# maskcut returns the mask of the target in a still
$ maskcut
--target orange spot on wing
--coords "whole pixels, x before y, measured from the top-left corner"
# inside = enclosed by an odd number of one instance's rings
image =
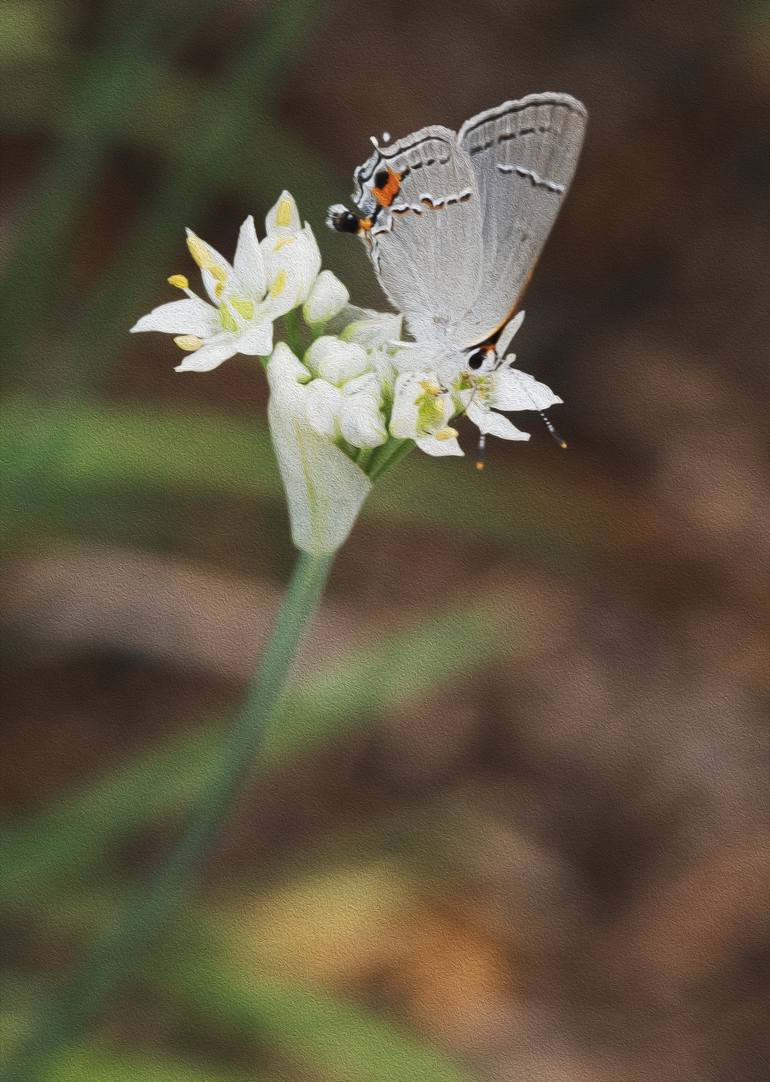
[[[387,170],[388,178],[385,184],[381,187],[373,187],[372,193],[379,204],[384,207],[389,207],[392,203],[399,192],[402,175],[388,168]]]

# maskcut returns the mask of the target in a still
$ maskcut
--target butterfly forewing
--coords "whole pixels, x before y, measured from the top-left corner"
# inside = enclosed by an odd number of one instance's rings
[[[581,102],[566,94],[544,93],[509,102],[465,121],[457,137],[471,164],[482,213],[481,229],[483,257],[479,281],[473,290],[473,302],[453,332],[464,346],[485,340],[507,321],[517,302],[552,227],[573,176],[583,140],[587,113]]]
[[[482,218],[476,174],[469,156],[458,144],[455,132],[440,126],[430,126],[379,150],[355,172],[358,184],[366,186],[382,167],[390,169],[398,180],[398,190],[389,206],[378,216],[367,237],[372,263],[385,291],[397,308],[405,314],[410,329],[416,338],[446,339],[477,292],[481,264]]]

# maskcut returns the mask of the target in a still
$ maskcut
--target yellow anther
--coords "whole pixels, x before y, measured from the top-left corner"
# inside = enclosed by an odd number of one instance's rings
[[[214,287],[214,291],[215,295],[218,299],[221,298],[224,291],[224,282],[216,282]]]
[[[184,351],[189,352],[193,352],[199,349],[203,344],[203,340],[197,336],[193,335],[179,335],[174,338],[175,344]]]
[[[427,394],[435,397],[440,395],[442,391],[441,387],[434,381],[429,379],[420,380],[420,385]]]
[[[244,319],[248,321],[254,318],[255,306],[253,302],[243,298],[231,297],[230,303],[237,313]]]
[[[169,284],[179,289],[184,290],[189,288],[189,282],[186,276],[182,274],[175,274],[168,277],[167,280]]]
[[[206,266],[206,268],[216,280],[219,283],[225,284],[227,280],[227,274],[223,268],[212,263]]]
[[[194,260],[199,267],[204,268],[208,267],[211,263],[211,256],[207,245],[194,234],[190,234],[187,238],[187,245],[191,255]]]
[[[287,278],[286,270],[281,270],[276,276],[270,286],[269,291],[271,298],[275,299],[283,292],[286,286]]]
[[[292,222],[292,202],[287,198],[282,198],[279,203],[276,212],[276,226],[283,228],[290,226]]]
[[[446,441],[457,437],[458,431],[451,427],[448,426],[435,433],[435,438],[440,441]]]

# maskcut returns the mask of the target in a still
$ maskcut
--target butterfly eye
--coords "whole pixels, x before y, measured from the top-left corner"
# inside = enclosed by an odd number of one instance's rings
[[[487,351],[482,348],[477,348],[470,352],[467,359],[468,367],[472,370],[476,371],[481,368],[487,355]]]
[[[388,171],[384,169],[377,172],[374,177],[374,185],[378,188],[384,188],[388,181]]]

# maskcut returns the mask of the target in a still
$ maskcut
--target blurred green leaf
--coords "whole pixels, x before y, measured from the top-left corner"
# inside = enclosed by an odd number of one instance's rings
[[[469,1082],[472,1076],[450,1060],[445,1053],[422,1042],[395,1023],[359,1005],[334,996],[321,988],[311,989],[262,971],[254,972],[241,956],[222,961],[208,953],[196,958],[180,959],[150,969],[155,987],[166,991],[174,1000],[200,1011],[206,1019],[234,1029],[239,1035],[272,1042],[281,1048],[282,1053],[308,1068],[341,1082]]]
[[[303,215],[318,233],[322,225],[328,205],[344,197],[350,184],[349,177],[343,182],[332,176],[324,161],[290,131],[276,124],[269,114],[255,110],[249,121],[241,153],[230,159],[224,184],[233,192],[239,192],[244,214],[260,203],[265,207],[275,201],[282,187],[290,187]],[[142,91],[126,124],[116,130],[116,138],[170,158],[186,160],[189,154],[189,131],[197,126],[199,116],[221,116],[230,108],[227,92],[187,73],[160,65],[151,57],[136,57],[137,68],[141,68]],[[71,120],[57,108],[62,72],[50,64],[30,75],[21,72],[17,95],[0,97],[0,125],[14,130],[30,126],[46,129],[53,124],[55,134],[66,138]],[[357,303],[381,304],[381,297],[362,245],[351,243],[350,238],[329,234],[324,250],[324,265],[348,283],[355,282]],[[184,256],[183,228],[186,223],[176,209],[172,214],[179,244],[180,258]],[[148,271],[142,283],[149,304],[159,283]],[[340,173],[348,175],[357,150],[351,146],[351,161],[340,163]],[[233,222],[233,238],[238,223]]]
[[[89,1049],[68,1051],[67,1056],[54,1066],[44,1071],[42,1082],[206,1082],[268,1082],[267,1076],[263,1072],[255,1073],[250,1069],[248,1075],[224,1070],[218,1065],[195,1066],[181,1063],[170,1057],[162,1057],[148,1053],[144,1054],[93,1050]]]
[[[411,701],[462,676],[484,662],[511,649],[519,632],[511,612],[479,604],[457,607],[435,614],[422,624],[387,637],[344,660],[313,672],[290,692],[265,750],[264,766],[309,749],[316,743],[388,711],[403,708]],[[0,836],[0,865],[3,869],[0,900],[12,907],[35,899],[43,883],[57,876],[75,877],[122,836],[189,805],[199,795],[213,769],[221,741],[219,726],[192,734],[184,733],[160,748],[147,752],[14,828],[10,824]]]
[[[142,86],[143,65],[136,65],[136,57],[147,53],[159,23],[167,18],[162,6],[151,3],[135,4],[117,39],[110,38],[110,28],[120,13],[127,14],[125,0],[112,0],[102,14],[102,39],[98,47],[84,58],[74,58],[69,78],[73,85],[61,87],[59,111],[67,117],[66,133],[40,173],[20,212],[16,246],[0,284],[0,306],[6,313],[3,347],[8,358],[19,364],[34,344],[30,339],[43,333],[41,313],[51,315],[63,272],[69,264],[68,242],[81,207],[91,197],[89,180],[98,169],[110,130],[130,111]],[[202,15],[201,5],[195,5],[176,38],[168,39],[168,47],[178,48],[181,37],[195,27],[195,7]]]
[[[317,0],[284,0],[271,6],[267,23],[257,18],[230,64],[222,89],[228,107],[215,113],[196,112],[194,137],[179,145],[184,157],[173,160],[165,180],[158,185],[151,205],[119,251],[118,263],[104,276],[102,286],[87,297],[76,331],[58,346],[63,362],[69,349],[68,387],[89,388],[93,375],[136,316],[139,304],[188,221],[193,220],[217,180],[228,177],[231,162],[243,154],[243,135],[249,128],[255,103],[264,99],[273,79],[301,34],[307,31]],[[11,313],[6,322],[8,356],[22,359],[31,349],[30,327],[42,332],[40,312],[53,314],[62,274],[67,268],[67,242],[84,199],[88,198],[88,179],[98,167],[107,142],[135,106],[138,96],[144,91],[147,66],[143,58],[147,52],[177,51],[212,7],[197,1],[186,8],[184,20],[175,19],[175,33],[159,35],[171,17],[163,5],[147,4],[120,20],[110,8],[103,17],[121,27],[118,39],[89,57],[67,113],[71,119],[60,152],[43,172],[25,208],[16,253],[0,291],[0,303]],[[103,332],[94,336],[95,325]]]
[[[445,1054],[395,1022],[320,987],[308,988],[298,982],[253,968],[243,956],[225,956],[216,946],[216,929],[211,927],[205,932],[208,942],[204,950],[181,943],[178,934],[159,960],[146,963],[141,970],[155,993],[171,998],[176,1012],[183,1006],[197,1019],[197,1029],[226,1031],[239,1041],[275,1047],[286,1060],[315,1077],[330,1078],[340,1082],[472,1082],[473,1077]],[[43,1082],[159,1082],[239,1082],[242,1077],[217,1066],[203,1068],[136,1052],[129,1054],[109,1050],[100,1042],[67,1053],[67,1057],[46,1071]],[[13,1031],[23,1029],[23,1018],[10,1025],[7,1013],[1,1024],[8,1041],[13,1040]],[[249,1073],[250,1082],[266,1082],[266,1075]],[[29,1001],[29,985],[23,995]]]
[[[73,335],[61,344],[62,358],[74,386],[88,389],[97,370],[103,370],[104,361],[125,338],[126,329],[141,313],[142,303],[169,272],[166,263],[181,243],[183,226],[196,221],[212,192],[222,183],[227,184],[235,161],[244,156],[244,140],[248,137],[257,115],[266,116],[265,105],[273,90],[275,81],[302,36],[310,29],[311,18],[318,6],[318,0],[283,0],[270,6],[267,25],[255,19],[237,53],[232,56],[222,87],[223,108],[213,111],[206,108],[205,95],[184,129],[194,135],[176,143],[177,153],[146,210],[119,251],[118,257],[102,280],[101,285],[88,296]],[[100,327],[100,335],[95,339],[93,328]],[[259,157],[264,173],[264,156]]]
[[[42,0],[4,0],[0,10],[0,64],[11,68],[22,62],[49,60],[55,53],[55,36],[61,21],[61,13],[58,7]]]
[[[154,1051],[141,1052],[137,1050],[130,1053],[109,1048],[106,1043],[90,1040],[86,1046],[69,1049],[66,1057],[45,1071],[40,1082],[143,1082],[248,1082],[271,1082],[265,1074],[249,1072],[248,1076],[226,1070],[218,1065],[199,1066],[178,1060],[170,1054],[162,1055]],[[25,1027],[28,1017],[33,1016],[39,1011],[44,1001],[39,989],[31,980],[5,974],[0,985],[0,1049],[10,1049]]]
[[[7,529],[25,529],[27,519],[44,513],[47,494],[53,492],[75,522],[87,506],[91,491],[103,502],[106,484],[139,489],[193,487],[251,499],[276,501],[282,493],[266,426],[260,421],[240,422],[224,417],[76,406],[58,409],[20,400],[0,405],[0,460],[6,474],[1,508]],[[626,549],[635,544],[635,533],[625,528],[633,509],[624,500],[526,469],[488,470],[482,477],[462,460],[437,461],[415,454],[377,483],[363,516],[429,528],[442,528],[535,551],[541,563],[584,560],[588,554]],[[57,448],[46,462],[41,489],[30,486],[30,476],[36,477],[42,448]]]

